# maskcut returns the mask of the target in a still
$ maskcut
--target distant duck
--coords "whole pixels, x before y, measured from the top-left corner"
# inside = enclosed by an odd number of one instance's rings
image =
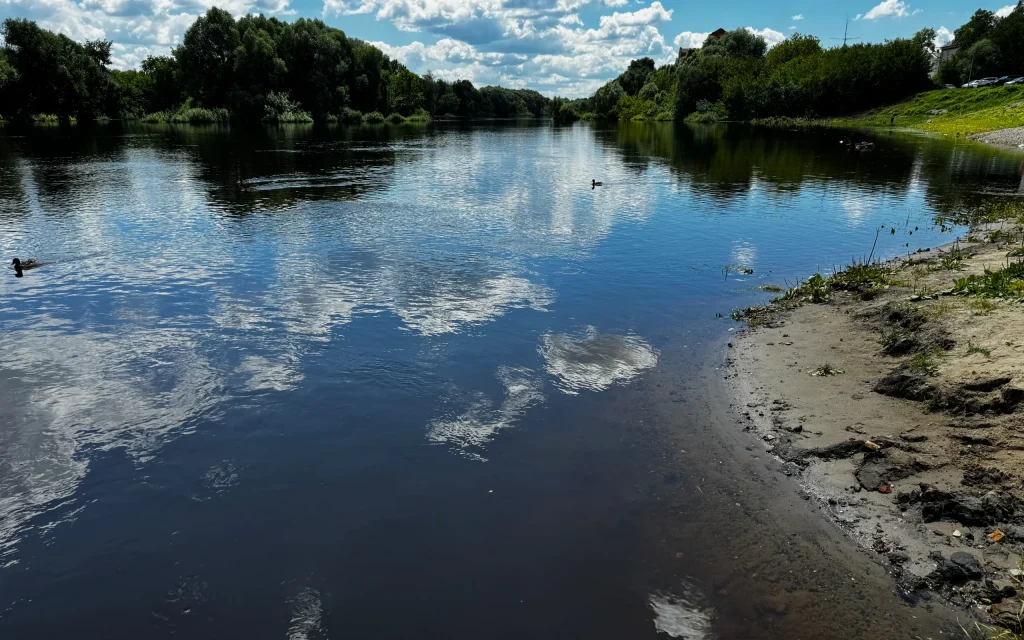
[[[598,186],[603,186],[603,183],[599,181],[592,179],[592,189]]]
[[[875,145],[874,143],[865,141],[856,144],[855,149],[859,151],[866,151],[874,149]]]
[[[23,261],[17,258],[13,258],[12,264],[17,277],[22,277],[23,271],[35,268],[42,265],[38,261],[30,259]]]

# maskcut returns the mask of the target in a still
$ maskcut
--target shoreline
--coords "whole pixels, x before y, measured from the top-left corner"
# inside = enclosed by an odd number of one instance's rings
[[[805,303],[760,312],[732,343],[728,363],[736,415],[800,485],[806,499],[816,502],[827,517],[862,547],[884,558],[901,590],[912,597],[930,598],[936,593],[951,604],[1012,626],[1021,612],[1024,524],[1024,461],[1018,451],[1024,450],[1024,376],[1024,342],[1013,337],[1024,320],[1024,304],[987,298],[949,295],[952,281],[1006,264],[1005,230],[974,231],[998,241],[955,243],[918,254],[921,258],[888,263],[893,283],[878,291],[835,290],[824,303]]]

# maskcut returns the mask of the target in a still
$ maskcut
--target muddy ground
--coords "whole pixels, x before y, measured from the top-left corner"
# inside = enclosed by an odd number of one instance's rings
[[[1012,625],[1022,610],[1021,562],[1024,551],[1024,304],[1017,300],[951,294],[955,279],[1005,266],[1021,240],[988,228],[950,247],[919,254],[894,266],[889,286],[831,292],[826,302],[779,305],[754,317],[755,322],[732,343],[730,363],[738,418],[786,463],[784,472],[800,481],[807,499],[818,501],[835,522],[863,545],[884,556],[905,593],[936,593],[990,618]]]

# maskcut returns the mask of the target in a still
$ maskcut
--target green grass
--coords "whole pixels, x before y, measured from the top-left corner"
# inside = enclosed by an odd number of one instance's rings
[[[896,127],[910,127],[952,136],[976,134],[1000,129],[1024,126],[1024,86],[972,89],[943,89],[922,93],[905,102],[877,109],[859,118],[854,119],[854,123],[889,127],[890,115],[896,113]]]
[[[1024,298],[1024,262],[1012,262],[1002,269],[996,270],[985,269],[984,273],[969,276],[955,280],[953,290],[953,294],[972,295],[991,298],[1007,298],[1011,299]]]
[[[991,349],[981,347],[969,342],[968,343],[967,355],[978,354],[982,355],[986,357],[991,357]]]

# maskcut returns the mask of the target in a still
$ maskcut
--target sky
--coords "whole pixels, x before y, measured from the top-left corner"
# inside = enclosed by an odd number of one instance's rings
[[[623,71],[632,59],[648,56],[660,64],[674,61],[679,47],[699,47],[708,31],[745,27],[763,35],[771,46],[795,32],[817,35],[826,47],[841,44],[847,22],[852,42],[878,42],[898,37],[909,37],[925,26],[935,28],[943,45],[978,7],[1007,14],[1016,0],[1003,0],[992,3],[975,0],[839,0],[823,3],[810,0],[706,0],[699,2],[687,0],[77,0],[0,0],[0,18],[23,17],[80,41],[100,38],[113,41],[113,66],[120,69],[136,68],[148,55],[166,55],[181,39],[188,26],[211,6],[219,6],[238,17],[248,13],[261,13],[282,19],[319,18],[349,35],[372,43],[419,74],[429,72],[446,79],[468,79],[478,86],[494,85],[535,89],[548,96],[582,97],[588,95]]]

